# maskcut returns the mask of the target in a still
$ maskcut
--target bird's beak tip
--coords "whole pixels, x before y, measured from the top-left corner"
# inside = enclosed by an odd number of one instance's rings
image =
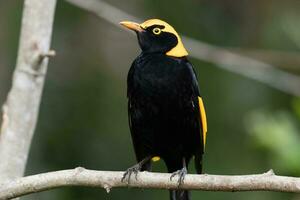
[[[126,24],[127,21],[123,21],[119,22],[120,25],[122,25]]]
[[[128,21],[122,21],[120,22],[119,23],[119,24],[131,30],[139,32],[143,31],[143,30],[140,25],[140,24],[134,22]]]

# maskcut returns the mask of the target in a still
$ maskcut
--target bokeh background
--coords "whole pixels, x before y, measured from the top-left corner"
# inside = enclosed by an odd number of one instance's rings
[[[81,166],[91,169],[106,170],[124,170],[136,162],[131,142],[127,119],[126,76],[132,61],[140,52],[135,37],[120,27],[115,26],[87,12],[62,1],[58,0],[51,48],[56,50],[57,56],[50,60],[37,128],[32,144],[26,175]],[[265,172],[271,168],[280,175],[300,176],[300,102],[298,98],[258,82],[224,70],[201,60],[191,59],[197,72],[206,107],[208,119],[208,137],[204,165],[204,173],[217,174],[249,174]],[[300,74],[300,0],[287,0],[283,1],[271,0],[191,0],[187,1],[131,0],[123,1],[107,0],[107,2],[131,14],[144,19],[153,18],[164,19],[176,27],[177,31],[193,38],[237,52],[257,59],[261,59],[294,74]],[[16,60],[23,1],[19,0],[0,1],[0,105],[4,102],[11,83],[11,79]],[[103,189],[77,188],[58,189],[28,196],[23,199],[67,200],[72,199],[145,199],[168,199],[168,192],[163,190],[113,189],[108,195]],[[266,192],[254,192],[232,193],[194,191],[191,199],[235,200],[300,199],[296,194]],[[162,161],[154,165],[154,171],[166,171]],[[194,172],[192,164],[189,172]]]

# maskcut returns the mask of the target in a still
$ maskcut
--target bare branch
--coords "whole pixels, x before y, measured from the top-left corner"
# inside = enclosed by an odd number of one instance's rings
[[[231,52],[246,56],[254,59],[263,61],[271,64],[275,67],[291,72],[293,72],[299,75],[300,71],[300,52],[294,51],[277,50],[267,49],[252,49],[242,48],[230,47],[225,49],[229,50]]]
[[[55,8],[56,0],[25,0],[24,5],[21,31],[17,62],[13,77],[12,87],[9,93],[5,104],[3,107],[3,121],[1,126],[0,139],[0,181],[4,181],[14,179],[23,175],[32,138],[36,124],[40,102],[45,76],[47,70],[48,58],[49,54],[44,52],[49,52],[50,40],[52,32],[52,27]]]
[[[286,93],[294,95],[300,97],[300,76],[296,75],[278,69],[271,65],[258,60],[253,59],[248,57],[233,53],[228,50],[224,49],[220,47],[213,46],[191,38],[185,37],[184,36],[185,44],[189,47],[191,56],[203,60],[213,63],[217,66],[221,68],[244,76],[266,84],[274,88]]]
[[[218,67],[244,76],[255,80],[261,82],[286,93],[300,97],[300,77],[296,75],[277,69],[276,67],[258,60],[235,53],[230,52],[224,48],[215,46],[189,37],[184,36],[183,38],[185,45],[189,51],[191,56],[197,59],[203,60],[214,64]],[[138,22],[143,20],[127,13],[101,0],[65,0],[68,2],[93,13],[114,25],[119,26],[119,22],[123,20],[133,20]]]
[[[58,171],[34,175],[21,178],[0,185],[0,200],[13,198],[22,196],[27,194],[34,193],[56,188],[68,186],[83,186],[104,188],[108,193],[114,187],[127,187],[146,188],[169,189],[178,189],[177,179],[170,180],[170,174],[164,173],[158,173],[142,172],[138,173],[137,179],[131,178],[130,183],[120,181],[124,172],[102,171],[89,170],[79,167],[75,169]],[[205,174],[201,175],[187,175],[181,189],[213,191],[224,191],[228,192],[239,191],[275,191],[300,193],[300,178],[281,176],[275,175],[271,169],[268,173],[253,175],[228,176],[220,175],[209,175]]]

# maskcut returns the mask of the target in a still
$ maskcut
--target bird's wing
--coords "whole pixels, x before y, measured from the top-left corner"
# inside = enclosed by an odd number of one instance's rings
[[[192,85],[193,91],[192,91],[194,98],[193,103],[197,106],[195,110],[194,110],[198,116],[200,121],[202,139],[203,149],[204,150],[206,142],[207,130],[207,121],[205,109],[203,100],[200,94],[197,77],[193,67],[191,63],[187,62],[191,74],[192,80]]]
[[[129,125],[133,143],[135,153],[138,161],[144,159],[143,150],[143,149],[138,140],[138,138],[136,135],[136,126],[133,125],[134,122],[137,117],[138,119],[137,109],[139,109],[134,107],[134,102],[132,102],[132,97],[134,90],[134,85],[133,76],[136,64],[136,60],[135,59],[130,68],[127,79],[127,87],[128,107],[128,115]]]
[[[195,167],[198,174],[202,174],[202,156],[204,152],[205,148],[206,139],[207,131],[207,123],[206,114],[202,97],[201,97],[197,79],[196,74],[192,65],[188,62],[187,62],[191,77],[192,77],[192,85],[193,107],[193,111],[195,115],[197,120],[199,120],[198,129],[199,133],[201,137],[201,146],[197,147],[197,151],[195,155]]]
[[[136,59],[132,64],[132,65],[129,71],[127,79],[127,87],[128,107],[128,117],[130,130],[133,144],[136,157],[137,161],[139,162],[146,158],[147,156],[151,156],[147,153],[149,153],[147,149],[149,147],[143,143],[143,139],[137,135],[139,133],[140,136],[146,135],[141,133],[142,130],[143,132],[143,128],[142,128],[135,123],[141,118],[139,106],[134,102],[132,97],[135,89],[134,90],[135,87],[133,79],[135,68],[137,64],[137,63]],[[151,162],[145,162],[147,163],[143,164],[142,169],[143,170],[151,171]]]

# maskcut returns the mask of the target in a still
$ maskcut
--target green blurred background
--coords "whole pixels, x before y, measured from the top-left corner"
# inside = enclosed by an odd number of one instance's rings
[[[126,76],[131,63],[140,51],[135,36],[89,13],[60,0],[58,2],[51,48],[56,50],[57,56],[50,60],[37,128],[31,148],[26,175],[81,166],[89,169],[108,170],[124,170],[136,162],[131,142],[127,119]],[[204,158],[204,172],[211,174],[249,174],[265,172],[271,168],[278,174],[296,176],[300,176],[300,99],[278,91],[260,83],[220,69],[213,65],[199,60],[191,59],[197,72],[206,107],[208,120],[208,137],[206,151]],[[300,11],[300,0],[239,0],[204,0],[174,1],[144,0],[106,1],[125,11],[144,19],[153,18],[164,19],[176,27],[177,31],[193,38],[267,60],[271,63],[286,68],[292,68],[292,73],[300,73]],[[0,0],[0,105],[4,102],[11,83],[11,78],[16,60],[23,1],[19,0]],[[163,190],[113,189],[108,195],[103,189],[79,188],[58,189],[28,196],[23,199],[43,199],[47,200],[60,199],[146,199],[168,199],[168,192]],[[269,192],[253,192],[233,193],[193,191],[191,199],[231,199],[235,200],[300,199],[298,195]],[[154,165],[154,171],[166,171],[163,162]],[[189,171],[194,172],[193,165]]]

